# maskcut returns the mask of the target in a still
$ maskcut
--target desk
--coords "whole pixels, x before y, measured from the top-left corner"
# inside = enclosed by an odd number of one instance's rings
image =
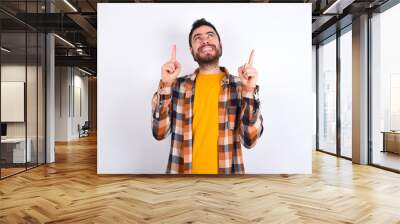
[[[26,149],[27,147],[26,153],[25,150],[25,138],[8,138],[4,139],[1,139],[2,150],[1,155],[2,155],[2,159],[6,159],[6,163],[20,163],[31,162],[31,146],[32,142],[30,138],[26,138],[28,143]]]
[[[380,132],[383,133],[383,151],[381,152],[390,152],[400,154],[400,132],[388,131],[384,132]]]

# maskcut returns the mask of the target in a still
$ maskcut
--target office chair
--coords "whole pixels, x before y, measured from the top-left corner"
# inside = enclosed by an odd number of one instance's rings
[[[78,125],[79,132],[79,138],[82,137],[86,137],[90,134],[88,132],[90,128],[89,121],[85,121],[84,125],[81,127],[79,127],[81,125]]]

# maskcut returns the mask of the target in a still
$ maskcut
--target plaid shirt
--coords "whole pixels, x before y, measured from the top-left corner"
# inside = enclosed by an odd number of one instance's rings
[[[226,74],[221,83],[221,88],[218,107],[219,119],[218,154],[218,174],[244,174],[244,167],[242,153],[241,144],[250,149],[256,144],[256,140],[260,137],[263,131],[262,118],[260,111],[260,103],[258,99],[258,85],[254,91],[248,91],[242,90],[239,77],[230,75],[226,69],[222,67],[221,68]],[[152,128],[153,136],[158,140],[162,140],[172,133],[171,142],[171,147],[168,161],[167,174],[190,174],[192,170],[192,160],[193,138],[192,128],[193,118],[193,110],[195,81],[198,69],[192,74],[178,78],[171,87],[164,86],[160,80],[158,91],[153,95],[152,102]]]

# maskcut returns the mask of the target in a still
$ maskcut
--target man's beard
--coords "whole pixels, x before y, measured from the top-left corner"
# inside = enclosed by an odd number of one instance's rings
[[[200,53],[198,52],[195,54],[194,55],[192,51],[192,53],[194,60],[200,65],[206,65],[218,63],[220,56],[221,58],[222,52],[222,47],[218,48],[214,45],[206,45],[212,47],[216,53],[217,54],[212,55],[208,55],[208,54],[204,56],[200,56]],[[200,48],[199,51],[201,50]]]

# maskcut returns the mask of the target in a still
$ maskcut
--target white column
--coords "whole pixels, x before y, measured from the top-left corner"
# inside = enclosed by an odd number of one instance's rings
[[[55,70],[54,72],[55,64],[55,52],[54,35],[50,33],[46,36],[47,53],[46,51],[47,69],[47,74],[46,78],[47,90],[46,95],[47,99],[46,118],[46,147],[47,145],[46,152],[46,163],[51,163],[55,161],[55,147],[54,143],[55,127]]]
[[[46,35],[46,97],[46,163],[50,163],[55,162],[55,146],[54,142],[55,128],[55,45],[54,34],[50,33]],[[46,1],[47,12],[54,12],[54,6],[50,1]]]
[[[368,81],[368,15],[361,15],[360,17],[353,19],[352,28],[352,65],[352,92],[353,96],[352,105],[352,162],[359,164],[368,164]]]

